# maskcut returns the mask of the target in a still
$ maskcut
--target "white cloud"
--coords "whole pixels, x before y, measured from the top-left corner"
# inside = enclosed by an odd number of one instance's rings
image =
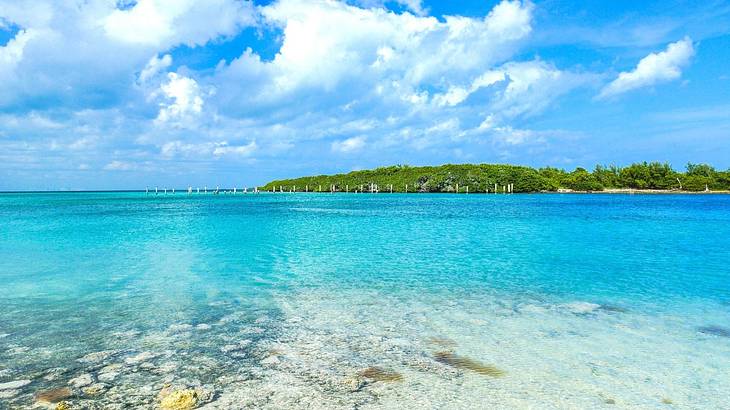
[[[216,156],[230,155],[243,156],[247,156],[253,153],[257,149],[257,145],[255,141],[251,141],[250,144],[234,146],[236,145],[230,145],[226,142],[217,143],[212,153]]]
[[[692,41],[689,37],[685,38],[674,43],[669,44],[666,50],[658,53],[652,53],[641,59],[634,70],[627,72],[621,72],[617,78],[602,89],[597,98],[602,99],[612,97],[632,90],[678,79],[682,73],[682,68],[688,65],[695,52]]]
[[[331,148],[334,152],[345,153],[350,153],[359,151],[365,147],[366,142],[366,138],[363,136],[356,136],[344,140],[331,142]]]
[[[253,6],[251,2],[230,0],[208,0],[204,1],[188,0],[140,0],[130,9],[116,9],[102,20],[105,32],[111,38],[120,42],[150,46],[167,47],[174,44],[203,45],[212,39],[222,36],[229,36],[234,34],[243,26],[254,23]]]
[[[246,144],[240,145],[231,145],[226,141],[198,143],[187,143],[177,140],[168,142],[162,145],[160,152],[165,158],[173,158],[178,156],[186,158],[195,157],[208,157],[212,155],[216,157],[227,156],[248,156],[255,152],[258,148],[255,139]]]
[[[137,168],[136,164],[129,162],[114,160],[104,166],[103,170],[116,171],[127,171],[134,170]]]
[[[138,79],[141,84],[145,84],[145,83],[165,70],[172,64],[172,59],[171,55],[167,54],[160,58],[156,55],[151,58],[148,62],[144,69],[140,73]]]
[[[203,100],[197,82],[190,78],[182,76],[176,73],[168,73],[168,82],[160,86],[161,93],[165,96],[168,102],[163,102],[156,121],[159,123],[163,123],[171,121],[183,121],[202,112]]]
[[[427,8],[423,6],[422,1],[420,0],[394,0],[391,2],[404,7],[408,10],[418,15],[423,15],[427,14]],[[383,8],[390,1],[386,0],[360,0],[355,2],[361,6],[366,8],[373,7],[379,7]]]

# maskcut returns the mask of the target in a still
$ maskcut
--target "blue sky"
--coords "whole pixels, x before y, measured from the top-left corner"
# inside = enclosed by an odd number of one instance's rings
[[[347,171],[392,164],[505,163],[570,168],[648,160],[667,161],[680,169],[688,162],[703,162],[730,169],[730,1],[589,1],[281,0],[259,1],[225,0],[86,0],[82,1],[0,0],[0,190],[45,189],[138,189],[147,186],[252,186],[276,178]]]

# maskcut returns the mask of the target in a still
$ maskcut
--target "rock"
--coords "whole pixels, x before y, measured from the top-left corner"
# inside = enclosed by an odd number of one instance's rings
[[[0,391],[5,390],[12,390],[21,388],[31,383],[31,381],[29,380],[16,380],[18,381],[13,381],[4,383],[0,383]]]
[[[143,352],[133,356],[129,357],[125,359],[125,363],[131,365],[136,365],[151,359],[155,358],[157,355],[153,353],[149,352]]]
[[[114,363],[116,364],[111,364],[101,368],[100,372],[103,373],[114,372],[118,372],[123,366],[118,363]]]
[[[222,352],[237,357],[241,357],[245,356],[245,352],[242,351],[250,344],[251,344],[251,340],[246,339],[236,344],[232,344],[224,345],[221,349]]]
[[[0,399],[8,399],[17,396],[20,392],[20,390],[0,390]]]
[[[106,389],[107,385],[103,383],[96,383],[89,386],[82,389],[82,390],[85,395],[92,396],[96,395],[102,392]]]
[[[79,388],[90,385],[94,382],[93,378],[91,374],[83,374],[79,376],[70,380],[69,379],[69,384],[75,388]]]
[[[715,336],[726,337],[730,338],[730,329],[718,326],[714,326],[706,326],[698,327],[697,330],[702,333],[713,335]]]
[[[199,402],[198,392],[192,389],[172,390],[162,389],[164,390],[160,393],[161,399],[160,404],[160,408],[164,410],[186,410],[193,409]]]
[[[168,330],[171,332],[179,332],[192,330],[193,326],[189,324],[174,324],[169,326]]]
[[[66,372],[67,370],[63,368],[52,368],[54,369],[49,369],[43,377],[44,380],[49,381],[53,381],[57,380],[63,376]]]
[[[114,380],[119,374],[119,372],[113,371],[108,371],[110,372],[105,372],[98,374],[97,378],[99,381],[106,382],[110,382]]]
[[[70,403],[65,401],[61,402],[60,402],[55,406],[55,410],[71,410],[72,407]]]
[[[367,385],[367,382],[363,379],[357,376],[352,376],[344,379],[343,383],[347,389],[351,392],[356,392],[360,390]]]
[[[95,363],[103,361],[117,353],[114,351],[100,351],[98,352],[90,353],[78,359],[79,362],[88,363]]]
[[[65,388],[61,388],[37,392],[34,396],[35,400],[40,403],[57,403],[62,401],[72,396],[72,391],[67,387],[63,387]]]
[[[278,357],[274,355],[270,356],[268,356],[268,357],[262,360],[261,359],[261,364],[268,365],[275,365],[280,363],[280,361]]]
[[[574,302],[563,305],[572,313],[577,314],[588,314],[594,312],[602,306],[592,303],[586,302],[578,302]]]

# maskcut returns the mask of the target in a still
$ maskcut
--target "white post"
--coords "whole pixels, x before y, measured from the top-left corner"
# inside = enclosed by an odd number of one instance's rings
[[[390,193],[394,192],[393,191],[393,187],[391,183],[390,185]]]
[[[459,193],[459,185],[457,182],[456,187],[456,193]]]
[[[494,185],[494,193],[497,194],[498,192],[498,185],[496,182]]]
[[[407,194],[408,190],[408,184],[405,184],[405,191]]]
[[[155,187],[155,193],[157,196],[158,192],[158,187]]]
[[[319,185],[319,192],[321,192],[321,185]]]
[[[346,192],[349,193],[349,185],[346,184]]]
[[[470,193],[469,192],[469,187],[467,184],[466,189],[466,194]]]

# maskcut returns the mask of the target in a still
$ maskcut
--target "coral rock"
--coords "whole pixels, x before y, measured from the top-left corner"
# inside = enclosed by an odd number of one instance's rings
[[[187,410],[192,409],[199,403],[198,391],[191,389],[177,390],[165,392],[166,388],[161,394],[162,398],[160,404],[160,408],[164,410]]]

